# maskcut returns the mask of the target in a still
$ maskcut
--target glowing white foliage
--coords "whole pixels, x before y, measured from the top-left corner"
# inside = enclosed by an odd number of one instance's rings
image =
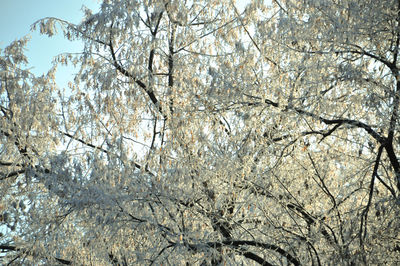
[[[77,25],[55,18],[44,18],[32,26],[49,37],[61,31],[67,39],[84,41],[83,53],[59,55],[47,76],[35,77],[23,68],[28,59],[22,54],[27,38],[13,43],[3,51],[0,60],[0,194],[0,238],[1,262],[22,264],[125,265],[179,264],[194,265],[232,265],[258,263],[262,265],[399,265],[400,235],[399,205],[400,177],[398,118],[400,99],[400,75],[398,66],[400,2],[392,0],[318,0],[298,1],[290,0],[252,1],[241,9],[232,1],[150,1],[104,0],[98,13],[85,8],[83,21]],[[81,67],[66,93],[53,83],[57,64],[72,64]]]

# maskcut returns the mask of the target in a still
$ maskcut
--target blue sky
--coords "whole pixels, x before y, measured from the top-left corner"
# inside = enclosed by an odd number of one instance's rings
[[[31,34],[31,40],[28,44],[26,54],[29,61],[29,66],[34,74],[39,75],[46,73],[50,68],[53,57],[64,52],[77,52],[81,50],[82,46],[81,42],[71,42],[64,39],[62,33],[55,35],[50,38],[35,32],[30,32],[30,28],[33,23],[38,20],[45,17],[57,17],[75,23],[79,23],[83,17],[82,6],[84,5],[96,11],[100,5],[97,0],[0,0],[0,8],[1,12],[0,21],[0,49],[4,49],[11,42],[28,34]],[[60,86],[64,87],[74,71],[70,68],[63,67],[58,70],[57,79]]]
[[[28,34],[31,34],[31,40],[28,44],[26,54],[28,58],[29,62],[28,66],[35,75],[41,75],[50,69],[53,57],[64,52],[80,52],[83,44],[79,42],[71,42],[63,38],[62,33],[55,35],[50,38],[44,35],[40,35],[37,30],[35,33],[30,31],[31,25],[38,20],[45,17],[57,17],[75,23],[79,23],[83,17],[83,13],[80,8],[84,5],[96,12],[100,5],[100,0],[0,0],[0,8],[1,12],[0,19],[0,49],[4,49],[11,42]],[[59,67],[57,73],[57,82],[60,87],[66,87],[67,82],[71,80],[74,69],[71,67]],[[238,8],[242,9],[246,1],[242,0],[237,0]]]

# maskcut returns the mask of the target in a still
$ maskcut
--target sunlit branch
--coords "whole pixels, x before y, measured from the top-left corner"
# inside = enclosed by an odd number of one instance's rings
[[[87,146],[96,150],[98,150],[104,153],[109,154],[109,151],[106,150],[101,147],[94,145],[77,137],[65,132],[61,132],[60,130],[60,133],[66,136],[83,144]],[[139,169],[143,168],[142,167],[141,165],[135,162],[134,161],[134,166]],[[146,172],[152,175],[153,175],[150,171],[146,170]]]
[[[218,30],[223,28],[236,21],[236,18],[235,18],[231,20],[222,25],[221,25],[214,29],[200,36],[196,39],[192,41],[191,41],[185,45],[181,47],[175,51],[177,53],[183,50],[202,39],[218,31]]]
[[[113,64],[120,73],[129,78],[133,80],[138,86],[144,90],[149,97],[151,101],[157,108],[162,116],[166,119],[166,117],[163,111],[162,107],[160,103],[156,97],[153,90],[148,88],[144,83],[124,68],[118,61],[116,57],[116,55],[112,42],[112,36],[110,33],[110,40],[108,44],[111,54],[113,60]]]
[[[374,130],[368,125],[360,121],[345,118],[341,119],[328,119],[307,111],[291,106],[283,106],[282,112],[290,111],[294,111],[298,113],[318,120],[328,125],[336,125],[332,129],[325,133],[322,134],[328,136],[331,134],[341,125],[348,125],[363,129],[381,144],[386,143],[387,139],[383,137]],[[266,99],[264,102],[269,105],[276,107],[280,107],[279,103]]]
[[[93,38],[94,37],[89,36],[83,31],[78,28],[75,24],[69,22],[58,18],[52,17],[46,17],[44,18],[39,20],[34,23],[33,24],[32,28],[36,27],[36,24],[43,21],[50,20],[58,21],[59,23],[64,24],[71,28],[74,31],[80,34],[85,39],[87,39],[103,45],[107,45],[107,43],[101,40]]]
[[[171,35],[169,39],[168,48],[168,86],[171,91],[174,85],[174,56],[175,52],[174,49],[176,25],[172,25],[171,28]],[[169,107],[171,115],[173,115],[174,109],[173,105],[174,105],[173,97],[171,97],[169,101]]]
[[[28,147],[25,145],[21,145],[20,141],[18,136],[11,135],[11,134],[2,130],[0,130],[0,133],[7,137],[11,139],[11,138],[14,139],[14,143],[18,150],[20,154],[28,160],[28,162],[31,162],[31,158],[29,154],[28,153]],[[12,130],[11,131],[13,134]]]
[[[242,27],[245,31],[247,35],[250,39],[251,41],[258,51],[264,58],[275,66],[279,66],[277,63],[263,53],[259,47],[259,46],[251,35],[243,21],[243,20],[236,7],[236,6],[232,0],[231,0],[231,4],[233,7],[237,17],[238,17]]]
[[[273,0],[279,7],[279,8],[285,12],[286,13],[288,13],[288,11],[282,6],[278,0]]]
[[[399,27],[400,19],[400,1],[397,1],[397,11],[398,15],[397,20],[397,32],[395,36],[396,40],[396,42],[395,46],[393,50],[394,51],[393,58],[393,65],[397,66],[397,62],[400,45],[400,32],[398,28]]]

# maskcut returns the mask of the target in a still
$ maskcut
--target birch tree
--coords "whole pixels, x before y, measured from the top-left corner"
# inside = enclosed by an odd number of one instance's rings
[[[400,2],[393,0],[376,1],[366,0],[251,1],[243,9],[233,1],[146,1],[104,0],[97,14],[86,8],[82,22],[77,25],[55,18],[43,18],[32,27],[50,36],[58,32],[70,40],[82,40],[85,46],[81,54],[60,54],[55,60],[55,67],[45,77],[33,77],[18,65],[24,61],[21,42],[13,43],[2,58],[1,117],[1,188],[5,196],[1,202],[2,228],[7,228],[0,244],[4,263],[96,265],[176,264],[199,265],[251,264],[272,265],[323,265],[398,264],[400,248],[399,194],[400,181],[398,117],[400,80],[398,67]],[[58,88],[52,80],[57,64],[75,64],[80,69],[65,91]]]

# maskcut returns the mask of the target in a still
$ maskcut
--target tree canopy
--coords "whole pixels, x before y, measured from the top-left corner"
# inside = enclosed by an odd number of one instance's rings
[[[57,18],[45,17],[31,27],[46,35],[63,34],[68,40],[81,40],[85,46],[80,54],[60,54],[47,74],[36,78],[24,65],[28,60],[23,53],[27,38],[14,42],[1,52],[0,61],[0,260],[1,264],[130,265],[217,265],[250,264],[273,265],[395,265],[400,263],[400,166],[397,156],[400,147],[399,120],[400,78],[398,57],[400,40],[400,0],[293,0],[251,1],[242,9],[235,1],[129,0],[104,0],[97,14],[87,8],[81,23],[77,25]],[[80,69],[67,88],[60,88],[54,81],[57,65],[73,64]]]

